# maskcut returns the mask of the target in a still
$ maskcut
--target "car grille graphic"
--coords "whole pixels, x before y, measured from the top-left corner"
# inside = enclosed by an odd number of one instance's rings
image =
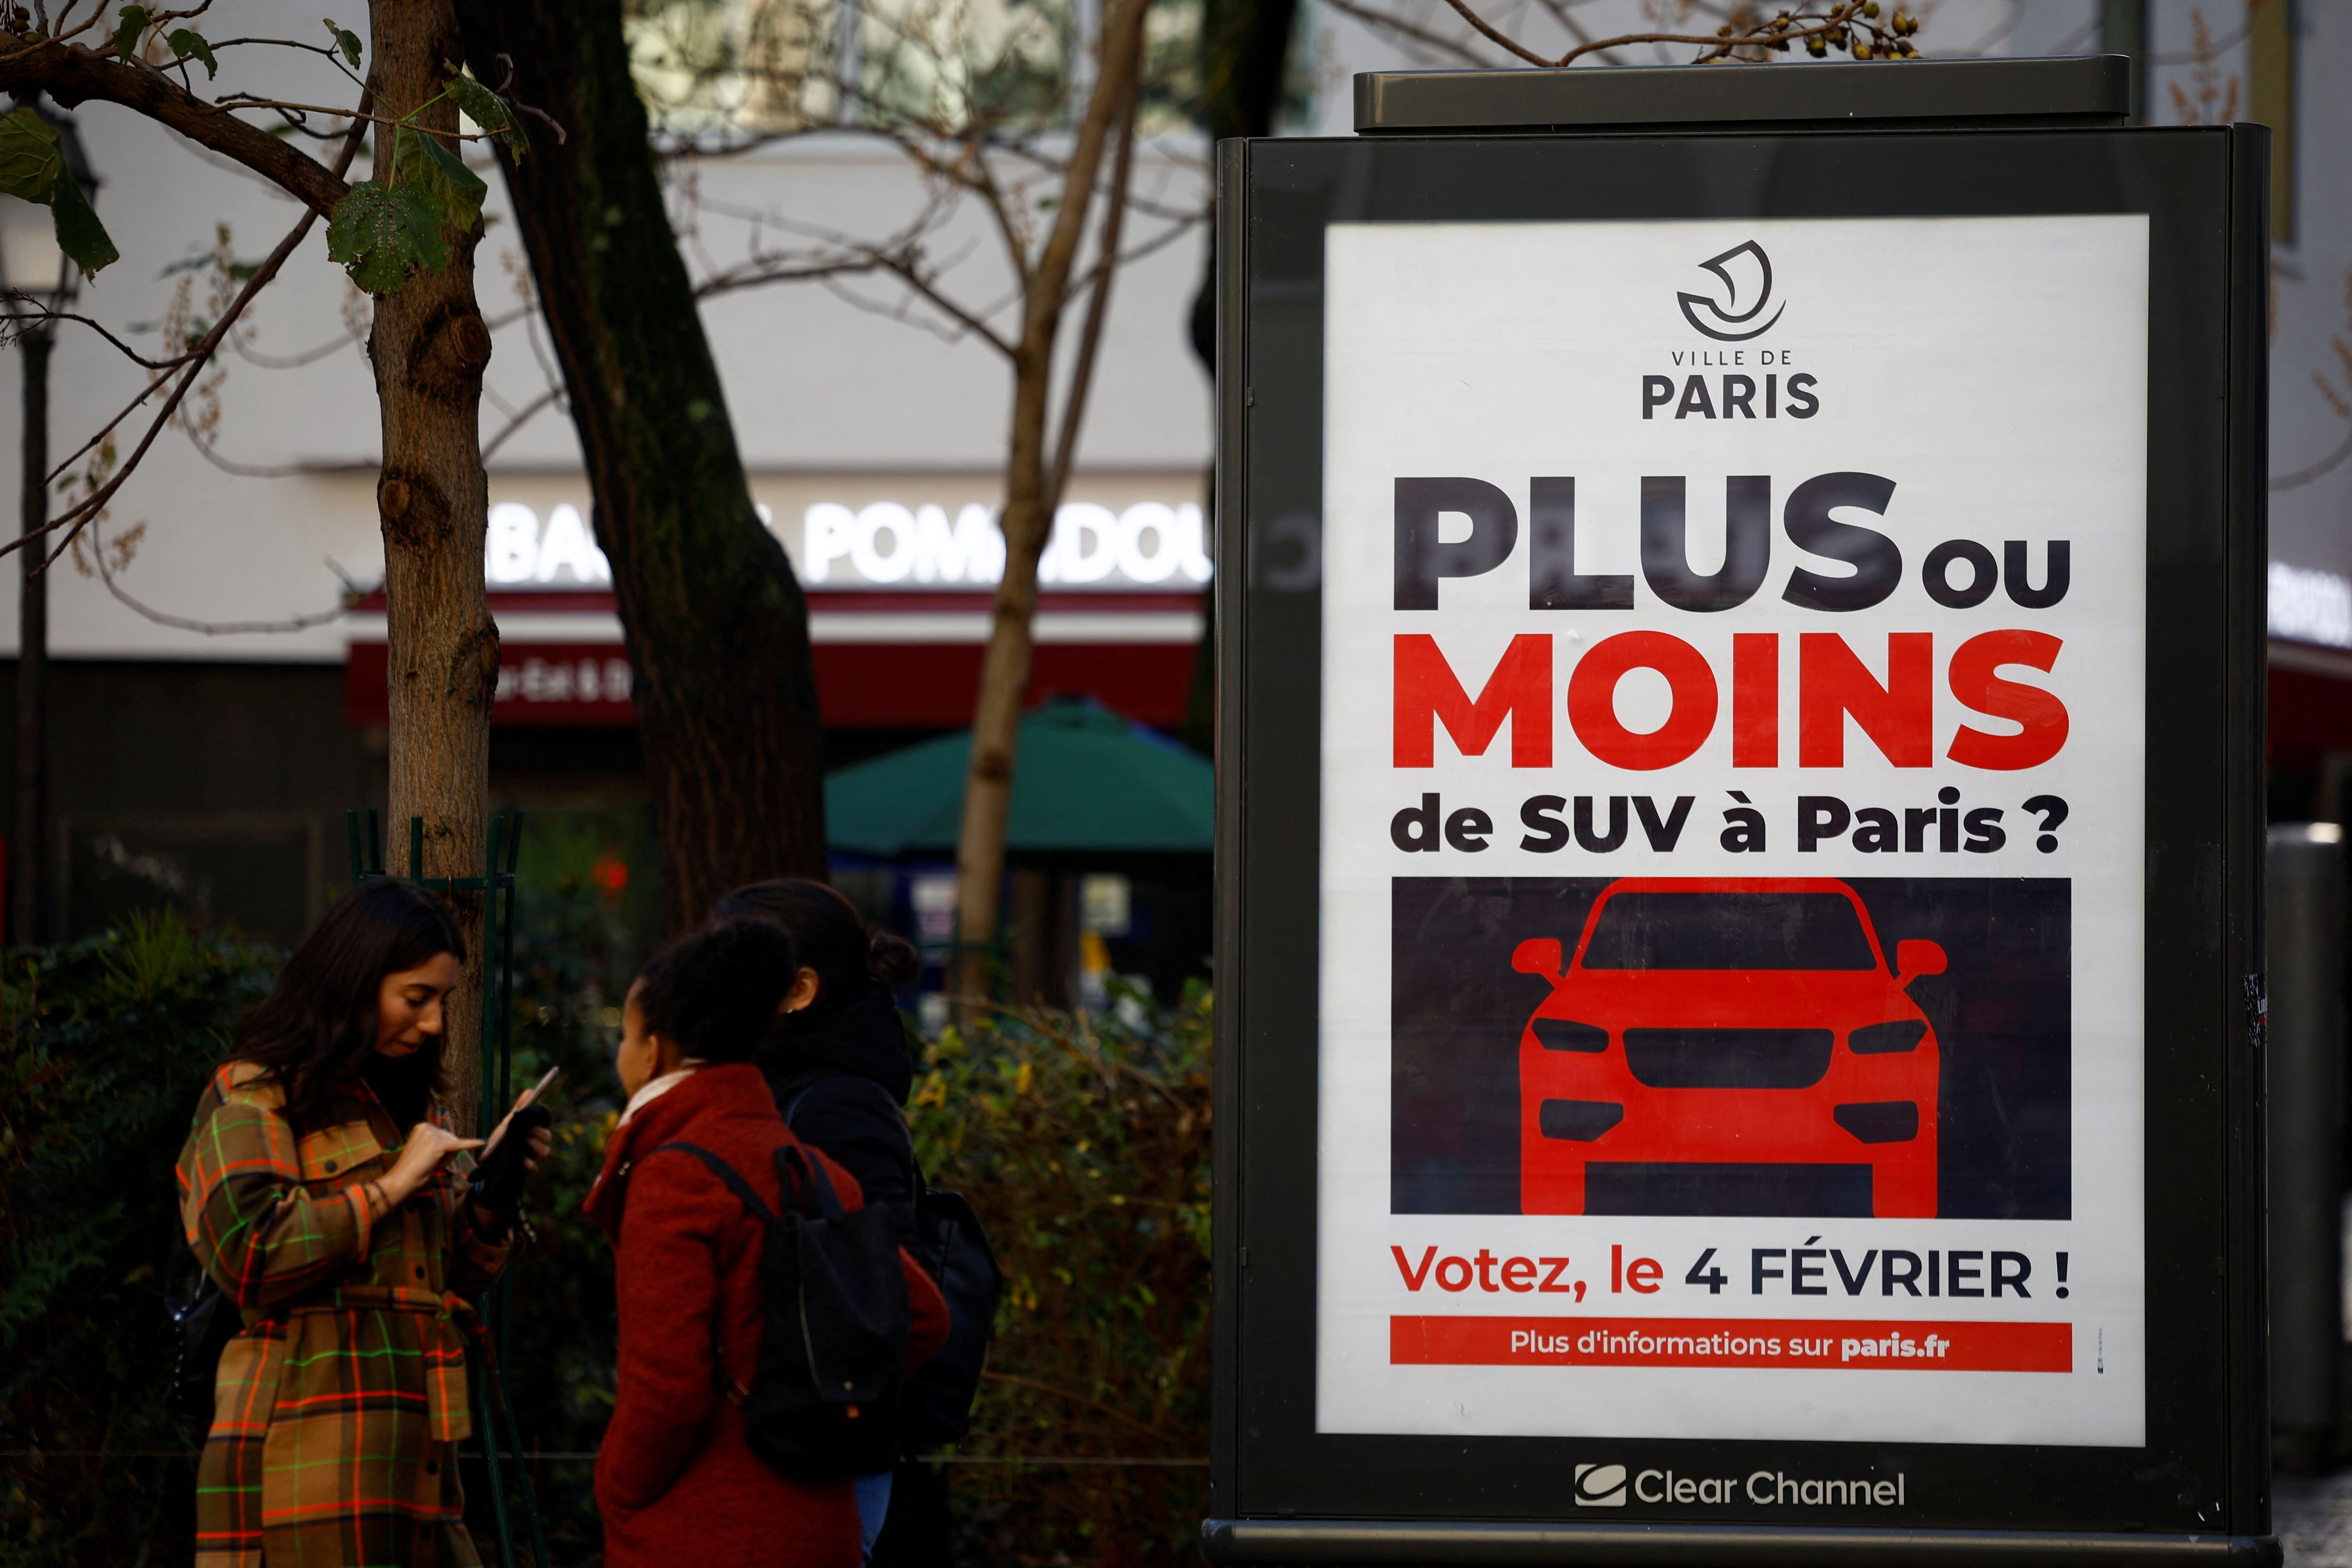
[[[1633,1077],[1648,1087],[1663,1089],[1802,1089],[1822,1081],[1832,1059],[1833,1034],[1827,1028],[1627,1028],[1623,1033],[1627,1064]]]

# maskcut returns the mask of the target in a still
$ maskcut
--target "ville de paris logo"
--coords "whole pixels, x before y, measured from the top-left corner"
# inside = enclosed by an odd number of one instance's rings
[[[1751,239],[1700,264],[1701,268],[1719,279],[1726,292],[1721,305],[1708,295],[1680,292],[1677,297],[1687,323],[1709,338],[1724,342],[1745,342],[1759,337],[1775,324],[1785,309],[1785,302],[1759,325],[1749,326],[1772,301],[1773,279],[1770,260],[1760,246]]]

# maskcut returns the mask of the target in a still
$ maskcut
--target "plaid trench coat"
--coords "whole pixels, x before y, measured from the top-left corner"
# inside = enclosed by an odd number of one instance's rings
[[[281,1112],[282,1096],[253,1064],[229,1063],[216,1074],[202,1098],[177,1166],[183,1226],[194,1252],[247,1322],[221,1356],[212,1426],[197,1469],[197,1564],[206,1568],[472,1568],[478,1561],[463,1522],[456,1445],[470,1434],[464,1328],[470,1310],[457,1291],[479,1289],[505,1266],[508,1247],[477,1235],[448,1168],[396,1212],[374,1213],[362,1187],[390,1171],[405,1140],[374,1093],[356,1079],[339,1088],[317,1128],[299,1131]]]

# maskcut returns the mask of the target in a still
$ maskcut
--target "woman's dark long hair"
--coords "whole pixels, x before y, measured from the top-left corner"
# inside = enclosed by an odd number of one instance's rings
[[[404,883],[373,879],[343,896],[289,958],[269,995],[240,1019],[229,1059],[263,1065],[284,1094],[286,1113],[298,1127],[314,1122],[337,1081],[371,1065],[379,1033],[378,1004],[383,977],[419,967],[443,952],[464,959],[464,942],[446,906],[434,895]],[[445,1096],[449,1088],[444,1064],[445,1034],[433,1036],[399,1068],[419,1090]]]
[[[713,911],[718,921],[761,921],[782,927],[792,936],[800,964],[816,972],[820,993],[810,1012],[822,1016],[857,1000],[877,988],[897,988],[912,984],[921,970],[914,946],[897,935],[868,926],[847,899],[829,885],[804,879],[775,879],[748,885],[729,895]]]

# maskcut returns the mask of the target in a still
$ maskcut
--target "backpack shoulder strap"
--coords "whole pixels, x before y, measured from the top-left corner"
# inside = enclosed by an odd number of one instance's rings
[[[777,1223],[776,1216],[764,1201],[727,1161],[705,1148],[688,1142],[678,1141],[665,1143],[649,1152],[647,1155],[673,1150],[691,1154],[702,1162],[764,1226],[772,1226]]]
[[[780,1180],[786,1192],[794,1195],[797,1207],[805,1214],[813,1210],[817,1218],[841,1218],[846,1212],[821,1157],[809,1146],[802,1143],[796,1138],[779,1146],[774,1156]]]

